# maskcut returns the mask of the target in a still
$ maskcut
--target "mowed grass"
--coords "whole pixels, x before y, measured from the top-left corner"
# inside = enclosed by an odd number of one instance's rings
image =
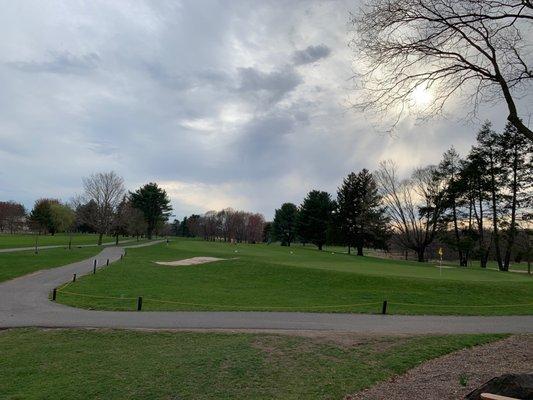
[[[0,249],[27,247],[33,247],[35,244],[35,239],[36,235],[32,234],[0,234]],[[54,235],[38,235],[37,239],[38,241],[38,246],[43,246],[56,245],[67,246],[69,242],[69,235],[64,233],[59,233]],[[72,236],[72,246],[83,245],[96,245],[98,241],[98,234],[85,234],[77,233]],[[111,236],[103,236],[103,242],[114,242],[115,238]],[[125,240],[121,238],[120,240]]]
[[[113,310],[134,310],[137,296],[143,296],[143,310],[184,310],[299,311],[373,313],[380,312],[383,299],[389,302],[389,313],[402,314],[508,315],[533,313],[533,279],[525,274],[499,272],[491,270],[453,268],[440,270],[433,265],[405,262],[319,251],[310,247],[289,248],[271,245],[236,245],[179,239],[168,245],[163,244],[129,250],[125,259],[94,275],[84,277],[59,292],[57,301],[82,308]],[[172,261],[196,256],[213,256],[227,259],[207,264],[175,267],[157,265],[153,261]]]
[[[15,278],[24,275],[43,269],[58,267],[88,258],[100,252],[102,248],[94,247],[88,247],[84,248],[73,248],[70,250],[62,248],[46,249],[41,249],[37,255],[32,251],[24,251],[9,253],[0,253],[0,282]]]
[[[0,332],[0,391],[2,399],[55,399],[59,400],[94,399],[338,399],[412,368],[422,362],[459,349],[489,342],[504,337],[500,335],[469,335],[390,337],[343,337],[342,343],[326,337],[300,337],[274,334],[165,332],[17,329]]]

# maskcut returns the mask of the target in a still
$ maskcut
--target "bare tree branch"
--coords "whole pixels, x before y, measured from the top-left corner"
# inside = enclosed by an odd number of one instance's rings
[[[453,94],[469,93],[474,114],[480,102],[504,99],[508,109],[508,120],[517,128],[519,132],[533,141],[533,132],[522,121],[516,105],[516,97],[526,89],[533,79],[532,60],[532,44],[521,34],[531,27],[533,19],[533,6],[530,0],[368,0],[352,18],[355,34],[351,44],[356,53],[364,97],[354,106],[362,110],[373,110],[380,114],[390,113],[397,114],[392,128],[411,107],[413,94],[419,87],[429,90],[433,93],[433,102],[423,107],[418,106],[417,113],[429,116],[441,113]]]

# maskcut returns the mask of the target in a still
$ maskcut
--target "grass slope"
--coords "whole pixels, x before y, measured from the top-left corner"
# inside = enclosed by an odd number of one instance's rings
[[[379,312],[382,300],[390,301],[389,312],[401,314],[445,314],[480,315],[531,314],[533,310],[533,279],[527,275],[476,269],[444,269],[441,276],[439,269],[431,265],[354,256],[314,250],[308,247],[291,249],[278,246],[256,245],[233,245],[190,240],[179,240],[169,244],[129,250],[126,259],[95,275],[82,278],[59,294],[58,301],[78,307],[114,310],[134,310],[136,296],[143,296],[143,310],[254,310],[277,311],[362,312]],[[225,258],[229,260],[194,266],[169,267],[156,265],[152,261],[171,261],[196,256],[211,256]],[[500,307],[502,305],[529,304],[516,307]]]
[[[11,279],[34,272],[38,270],[61,266],[82,260],[98,254],[102,248],[94,247],[89,247],[85,248],[73,248],[70,250],[62,248],[52,249],[41,249],[37,255],[32,251],[23,251],[11,253],[0,253],[0,282]]]
[[[351,342],[340,344],[324,339],[264,334],[189,333],[112,331],[20,329],[0,332],[0,391],[2,399],[69,399],[262,399],[337,399],[412,368],[422,362],[462,348],[492,341],[502,337],[495,335],[474,335],[353,338]]]

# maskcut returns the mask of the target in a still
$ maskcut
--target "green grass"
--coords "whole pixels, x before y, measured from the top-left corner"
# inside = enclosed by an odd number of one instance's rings
[[[389,300],[389,312],[396,314],[433,314],[488,315],[533,314],[533,279],[527,275],[489,270],[456,268],[440,270],[433,265],[405,262],[319,251],[308,247],[291,248],[263,245],[236,245],[181,239],[171,243],[129,250],[126,258],[95,275],[83,277],[58,294],[58,302],[84,308],[114,310],[134,310],[136,296],[143,296],[143,310],[210,310],[356,312],[374,313],[381,311],[381,301]],[[156,265],[153,261],[171,261],[196,256],[211,256],[228,259],[203,265],[172,267]],[[502,307],[502,305],[519,305],[514,307]]]
[[[100,252],[102,248],[92,247],[85,248],[73,248],[70,250],[62,248],[48,249],[40,250],[37,255],[32,251],[24,251],[9,253],[0,253],[0,282],[11,279],[34,272],[38,270],[61,266],[88,258]]]
[[[35,234],[0,234],[0,249],[24,247],[31,247],[35,245]],[[38,235],[38,246],[57,245],[68,245],[69,241],[69,235],[64,233],[60,233],[53,235]],[[72,238],[72,246],[92,244],[96,245],[98,241],[98,234],[74,234]],[[114,242],[115,238],[111,236],[103,236],[103,242]],[[121,238],[120,240],[125,240]]]
[[[489,342],[504,337],[500,335],[465,335],[398,337],[354,337],[340,344],[325,338],[307,338],[272,334],[163,332],[17,329],[0,332],[0,397],[5,400],[24,399],[54,399],[58,400],[99,399],[338,399],[412,368],[422,362],[462,348]]]

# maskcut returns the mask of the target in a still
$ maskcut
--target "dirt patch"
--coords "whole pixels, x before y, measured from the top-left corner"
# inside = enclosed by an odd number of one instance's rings
[[[507,373],[533,373],[533,336],[521,336],[514,336],[497,342],[458,351],[424,363],[410,370],[403,375],[397,376],[368,389],[345,398],[347,400],[427,400],[460,399],[473,390],[492,378]]]
[[[203,264],[218,261],[226,260],[226,259],[211,257],[194,257],[192,258],[191,258],[179,260],[167,262],[163,262],[155,261],[155,263],[159,265],[172,266],[183,266]]]

